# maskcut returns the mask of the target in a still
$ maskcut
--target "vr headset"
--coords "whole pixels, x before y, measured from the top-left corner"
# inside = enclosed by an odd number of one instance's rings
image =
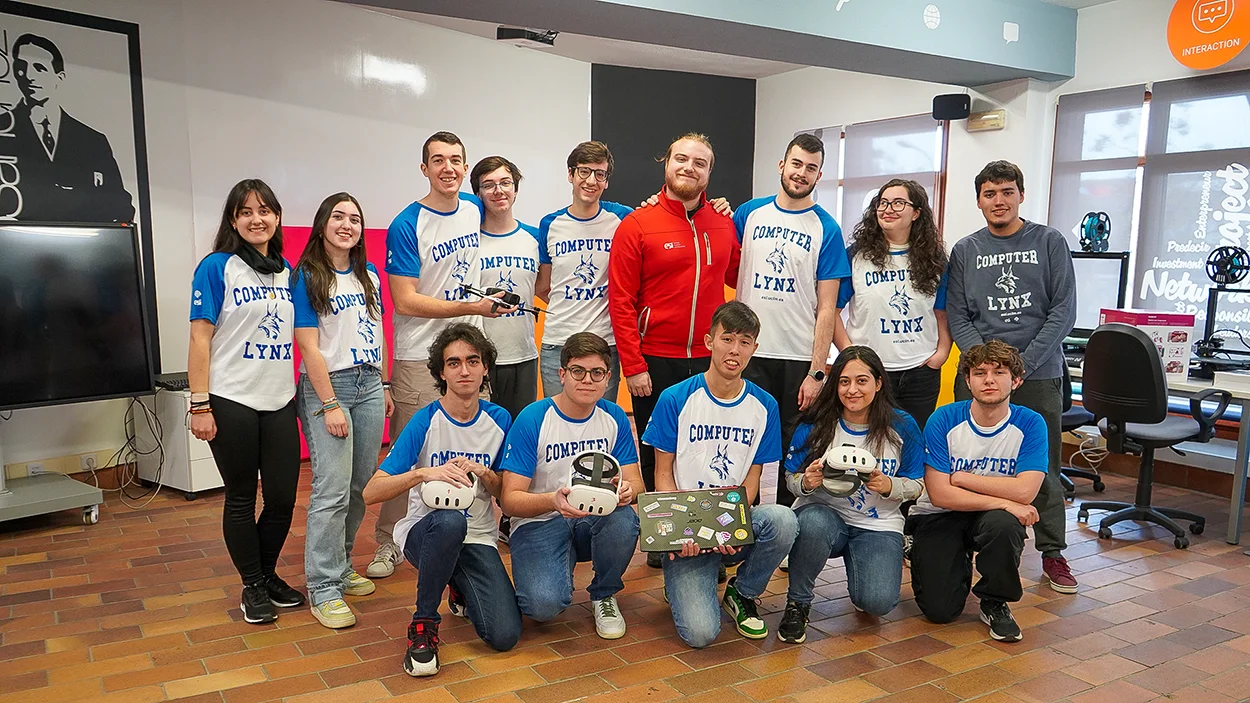
[[[570,491],[567,497],[568,504],[577,509],[595,515],[602,515],[610,513],[616,508],[619,499],[616,485],[612,484],[612,479],[620,474],[620,464],[614,457],[607,453],[596,451],[588,451],[578,455],[573,459],[572,466],[573,470]]]
[[[467,487],[443,481],[431,481],[422,484],[420,494],[424,504],[433,509],[443,509],[466,510],[473,504],[475,498],[477,485],[477,477],[473,474],[467,474],[471,485]]]
[[[822,486],[825,491],[836,497],[846,497],[852,495],[868,480],[877,464],[877,459],[866,450],[851,445],[832,446],[823,455],[823,473]]]

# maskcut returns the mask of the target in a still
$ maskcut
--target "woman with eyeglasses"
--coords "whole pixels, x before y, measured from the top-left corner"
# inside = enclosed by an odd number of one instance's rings
[[[940,389],[941,369],[949,355],[952,343],[945,310],[948,256],[924,187],[913,180],[893,179],[882,186],[854,229],[848,250],[853,276],[840,286],[834,343],[840,350],[852,345],[867,345],[881,356],[895,402],[923,428],[935,408]],[[845,324],[841,315],[842,308],[849,308]]]

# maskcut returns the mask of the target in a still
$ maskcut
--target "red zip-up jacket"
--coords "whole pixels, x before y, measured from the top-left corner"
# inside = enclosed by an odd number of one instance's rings
[[[612,241],[609,264],[608,297],[609,309],[623,376],[632,376],[649,370],[642,355],[670,358],[701,358],[711,355],[702,338],[709,332],[713,311],[726,300],[724,286],[736,287],[741,247],[731,218],[716,213],[702,194],[699,207],[690,221],[681,202],[670,198],[664,189],[657,205],[634,210],[619,224]]]

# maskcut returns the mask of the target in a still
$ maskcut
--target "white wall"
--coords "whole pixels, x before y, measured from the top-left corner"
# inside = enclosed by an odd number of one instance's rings
[[[965,91],[955,86],[810,67],[758,80],[757,85],[757,109],[754,195],[758,197],[776,193],[779,187],[776,165],[793,134],[800,130],[931,113],[933,95]],[[1046,109],[1048,86],[1028,79],[979,88],[976,92],[1008,111],[1006,130],[970,134],[962,122],[952,122],[949,147],[944,233],[947,245],[985,225],[975,202],[973,184],[976,173],[990,160],[1007,159],[1019,164],[1026,176],[1026,202],[1021,211],[1024,217],[1035,220],[1044,217],[1050,155],[1037,135],[1053,125],[1053,112]],[[832,151],[823,178],[837,180],[836,151]],[[843,229],[850,230],[859,213],[843,213]],[[974,99],[974,109],[990,109],[980,104]]]
[[[168,371],[186,369],[190,278],[197,260],[208,252],[227,190],[242,177],[266,179],[282,201],[285,224],[308,226],[323,196],[346,189],[361,199],[369,226],[384,228],[399,210],[428,191],[419,169],[421,144],[432,131],[453,130],[466,142],[470,163],[497,152],[515,161],[526,176],[516,205],[519,218],[532,223],[570,201],[564,161],[572,146],[589,137],[589,64],[532,51],[324,0],[42,0],[42,4],[140,24],[162,367]],[[124,441],[122,421],[126,400],[17,411],[0,428],[7,464],[119,447]],[[392,66],[408,83],[378,80],[378,67]]]

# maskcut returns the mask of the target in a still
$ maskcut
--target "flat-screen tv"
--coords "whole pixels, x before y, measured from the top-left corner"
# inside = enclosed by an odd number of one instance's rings
[[[153,389],[153,368],[137,231],[132,224],[91,225],[0,223],[0,409],[22,408],[148,394]]]

